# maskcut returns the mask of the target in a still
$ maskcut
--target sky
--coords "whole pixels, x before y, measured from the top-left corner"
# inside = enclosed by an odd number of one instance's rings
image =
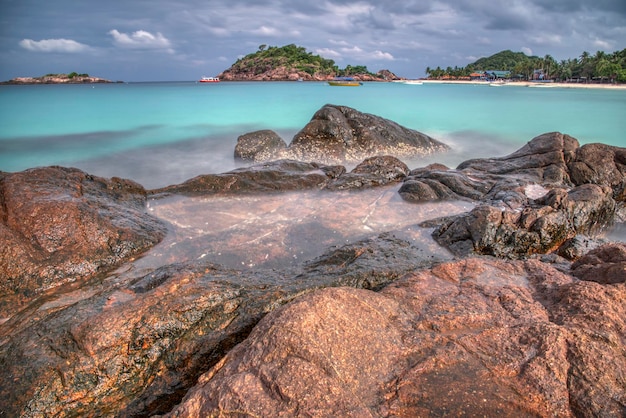
[[[214,76],[230,67],[238,58],[257,51],[260,45],[277,46],[295,44],[335,62],[341,69],[347,65],[365,65],[372,73],[386,68],[399,76],[413,78],[424,77],[426,68],[464,66],[478,59],[505,50],[540,56],[550,55],[557,60],[579,57],[584,50],[594,55],[596,51],[613,52],[626,48],[626,0],[274,0],[97,0],[0,0],[0,82],[19,76],[38,76],[50,73],[85,73],[115,81],[177,81],[196,80],[203,76]]]

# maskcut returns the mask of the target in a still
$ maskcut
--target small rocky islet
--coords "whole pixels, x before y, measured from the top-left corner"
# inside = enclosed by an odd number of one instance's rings
[[[271,130],[241,135],[234,156],[253,164],[227,173],[202,175],[177,185],[149,191],[131,180],[101,178],[73,168],[47,167],[0,175],[0,289],[0,408],[8,416],[425,416],[429,415],[578,416],[623,416],[626,406],[626,244],[602,239],[603,231],[626,217],[626,149],[602,144],[580,145],[574,137],[556,132],[540,135],[509,156],[470,160],[453,169],[437,164],[411,170],[401,159],[446,151],[448,146],[418,132],[344,106],[325,105],[288,145]],[[449,256],[432,255],[394,228],[344,245],[331,245],[321,256],[281,267],[231,268],[201,258],[183,261],[173,259],[149,270],[133,267],[133,262],[172,233],[171,225],[146,210],[147,203],[174,196],[193,196],[208,199],[322,190],[330,194],[390,187],[404,200],[413,204],[467,202],[469,211],[419,221],[415,228],[426,230]],[[349,172],[341,161],[359,162]]]
[[[43,76],[31,77],[16,77],[10,80],[0,82],[0,85],[26,85],[49,84],[95,84],[112,83],[112,81],[102,78],[83,73],[70,72],[70,73],[47,74]],[[121,81],[116,82],[121,84]]]

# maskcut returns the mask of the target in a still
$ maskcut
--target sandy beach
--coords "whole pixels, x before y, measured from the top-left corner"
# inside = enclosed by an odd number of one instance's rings
[[[588,83],[568,83],[546,82],[532,82],[528,81],[502,82],[503,83],[495,82],[477,81],[455,80],[419,80],[424,83],[433,84],[464,84],[479,85],[494,84],[504,86],[529,87],[544,88],[558,87],[559,88],[572,88],[595,89],[603,89],[626,90],[626,84],[610,84]]]

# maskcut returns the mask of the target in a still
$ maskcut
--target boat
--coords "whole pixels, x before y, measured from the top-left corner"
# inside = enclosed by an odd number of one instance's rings
[[[218,77],[202,77],[199,81],[199,82],[204,83],[214,82],[218,82],[220,81]]]
[[[420,80],[403,80],[403,84],[412,85],[421,85],[424,83]]]
[[[332,86],[359,86],[363,84],[359,81],[355,80],[351,77],[338,77],[334,79],[329,81],[328,80],[328,84]]]

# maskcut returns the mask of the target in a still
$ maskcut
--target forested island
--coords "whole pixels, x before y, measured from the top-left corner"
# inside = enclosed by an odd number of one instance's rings
[[[387,81],[399,79],[396,75],[387,70],[381,70],[376,73],[372,73],[363,65],[348,65],[342,69],[338,67],[332,59],[327,59],[309,52],[303,47],[291,44],[280,47],[263,45],[259,46],[258,50],[239,59],[229,68],[218,75],[220,80],[231,81],[272,81],[293,80],[322,81],[342,76],[349,76],[362,81]]]
[[[66,74],[62,73],[52,73],[37,77],[17,77],[7,81],[1,82],[0,84],[15,84],[19,85],[26,84],[78,84],[101,83],[112,83],[112,81],[97,77],[84,73],[71,72]]]
[[[427,67],[425,71],[428,78],[437,79],[469,79],[474,74],[492,70],[506,71],[510,73],[507,78],[516,78],[522,80],[531,80],[541,74],[541,79],[561,81],[569,81],[626,83],[626,49],[610,53],[598,51],[593,55],[586,51],[581,54],[579,58],[573,58],[557,61],[550,55],[540,56],[528,56],[522,52],[513,52],[509,50],[505,50],[488,57],[481,58],[465,67],[448,67],[444,69],[440,67],[433,68]]]

